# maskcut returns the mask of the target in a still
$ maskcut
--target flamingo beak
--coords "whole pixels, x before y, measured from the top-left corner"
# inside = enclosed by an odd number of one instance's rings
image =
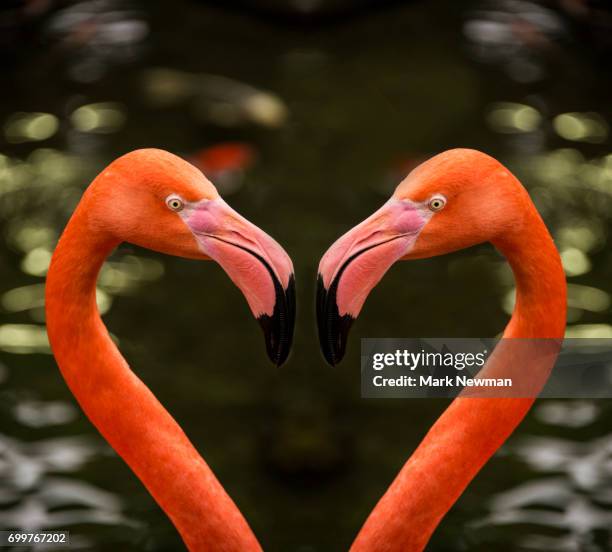
[[[344,356],[348,334],[352,324],[358,315],[369,293],[393,264],[408,253],[414,244],[421,230],[428,220],[428,213],[417,205],[409,201],[392,198],[375,213],[341,237],[329,248],[320,261],[316,305],[319,339],[322,352],[328,363],[333,366],[340,362]]]
[[[218,262],[232,280],[243,293],[251,310],[263,329],[268,356],[276,366],[282,365],[288,357],[292,343],[296,309],[293,265],[285,250],[269,235],[240,215],[221,199],[217,198],[188,205],[179,213],[196,238],[200,248],[205,255]]]

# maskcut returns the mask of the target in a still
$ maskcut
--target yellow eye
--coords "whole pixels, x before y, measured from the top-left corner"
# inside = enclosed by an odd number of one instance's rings
[[[429,209],[433,211],[438,211],[442,209],[443,209],[446,204],[446,200],[444,197],[438,196],[431,199],[430,200],[428,204]]]
[[[168,208],[176,212],[180,211],[183,209],[184,205],[182,199],[176,196],[171,196],[166,199],[166,204]]]

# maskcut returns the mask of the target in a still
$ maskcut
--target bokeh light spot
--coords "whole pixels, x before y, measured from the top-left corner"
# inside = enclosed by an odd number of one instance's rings
[[[608,137],[608,126],[604,119],[598,114],[593,112],[585,113],[575,113],[566,113],[556,116],[553,122],[554,128],[558,135],[567,140],[597,143],[602,142]]]
[[[567,276],[576,276],[584,274],[591,270],[591,262],[586,254],[578,248],[571,247],[561,251],[561,257],[564,269]]]
[[[116,131],[122,127],[126,118],[124,107],[117,103],[107,102],[102,102],[85,105],[78,108],[71,114],[71,121],[74,127],[81,132],[103,133],[111,133]]]
[[[4,126],[4,131],[7,141],[13,143],[19,143],[33,141],[40,141],[45,140],[53,136],[57,131],[59,127],[59,121],[53,114],[37,112],[27,113],[19,112],[10,117]]]
[[[541,115],[536,109],[530,106],[518,103],[504,102],[494,103],[488,114],[487,120],[492,129],[501,133],[509,133],[532,132],[536,130],[540,126],[541,120]]]

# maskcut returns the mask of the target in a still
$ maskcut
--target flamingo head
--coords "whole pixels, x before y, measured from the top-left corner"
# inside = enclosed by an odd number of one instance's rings
[[[291,259],[280,245],[266,233],[232,209],[219,195],[215,187],[198,169],[176,156],[162,150],[146,149],[127,153],[107,167],[88,189],[84,197],[90,215],[90,228],[99,233],[107,234],[115,241],[125,241],[163,253],[189,258],[217,261],[243,293],[251,310],[263,328],[268,356],[277,365],[283,364],[288,356],[292,340],[295,313],[294,273]]]
[[[369,293],[395,261],[432,257],[461,249],[487,241],[493,241],[520,226],[521,204],[530,199],[518,181],[496,160],[476,150],[456,149],[439,154],[420,165],[401,182],[389,200],[376,212],[341,237],[329,248],[320,261],[317,298],[317,313],[320,344],[325,358],[333,366],[344,357],[349,329],[360,311]]]

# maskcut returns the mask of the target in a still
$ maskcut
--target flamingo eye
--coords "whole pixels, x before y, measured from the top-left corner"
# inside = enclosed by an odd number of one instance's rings
[[[182,210],[184,206],[184,203],[182,199],[176,196],[170,196],[166,199],[166,203],[167,207],[173,211],[177,212]]]
[[[444,208],[446,204],[446,200],[444,197],[440,196],[436,196],[431,199],[430,200],[428,204],[429,209],[432,211],[439,211]]]

